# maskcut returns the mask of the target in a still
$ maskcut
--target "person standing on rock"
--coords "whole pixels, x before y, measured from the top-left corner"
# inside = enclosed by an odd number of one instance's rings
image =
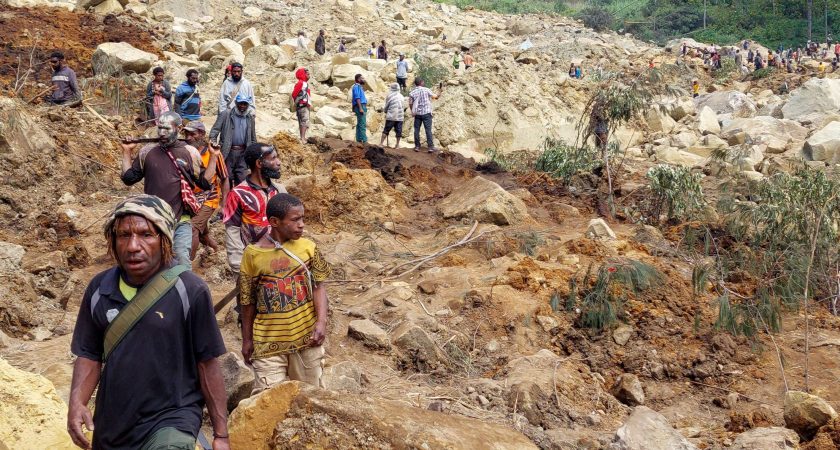
[[[304,68],[299,68],[296,73],[297,82],[294,87],[292,93],[296,110],[296,115],[299,126],[300,138],[301,144],[306,144],[306,134],[309,127],[311,103],[310,102],[311,92],[308,84],[309,76],[309,71]]]
[[[304,229],[304,205],[299,199],[289,194],[282,193],[269,200],[266,213],[271,230],[261,239],[246,248],[243,254],[239,280],[242,321],[242,353],[245,361],[254,367],[255,379],[252,395],[288,380],[298,380],[321,388],[322,363],[328,316],[328,301],[324,282],[330,274],[330,267],[314,242],[302,237]]]
[[[364,91],[365,79],[361,74],[356,74],[354,78],[355,83],[352,89],[352,109],[356,116],[356,142],[367,143],[366,121],[367,117],[367,99]]]
[[[465,71],[468,71],[474,65],[475,61],[473,57],[469,51],[466,51],[464,55],[464,63]]]
[[[221,114],[234,108],[237,97],[241,96],[248,99],[250,107],[255,110],[255,101],[254,92],[251,83],[243,77],[243,67],[241,63],[235,62],[231,64],[230,76],[225,78],[220,90],[219,105],[218,113]]]
[[[73,441],[80,448],[105,449],[194,449],[201,428],[203,406],[207,406],[213,430],[213,450],[229,449],[227,422],[226,394],[220,365],[217,358],[227,352],[216,321],[209,288],[199,277],[180,265],[174,265],[173,243],[177,216],[163,199],[149,195],[137,195],[120,202],[110,215],[104,232],[109,254],[115,259],[116,266],[96,275],[87,286],[78,315],[70,348],[75,357],[66,427]],[[97,387],[94,414],[86,406]],[[83,426],[93,432],[92,443],[85,435]]]
[[[156,121],[159,116],[164,113],[170,111],[170,101],[172,96],[171,87],[168,81],[164,78],[165,74],[163,67],[155,67],[153,70],[153,80],[149,82],[146,88],[146,95],[145,102],[148,121]]]
[[[377,57],[377,47],[375,42],[371,42],[371,47],[368,51],[368,57],[371,59],[376,59]]]
[[[377,59],[379,59],[387,61],[388,59],[388,54],[385,40],[382,40],[379,47],[377,49]]]
[[[46,101],[51,104],[56,105],[72,104],[82,98],[81,92],[79,88],[76,75],[74,71],[66,66],[64,53],[55,50],[50,56],[49,63],[53,71],[51,76],[52,90],[50,94],[46,97]]]
[[[452,63],[453,68],[457,71],[460,67],[460,63],[461,59],[460,51],[455,51],[453,58]]]
[[[297,39],[297,51],[300,52],[306,52],[307,48],[307,39],[304,31],[302,30],[298,32]]]
[[[160,197],[171,207],[177,221],[172,238],[172,245],[177,263],[189,267],[191,263],[190,256],[192,245],[192,230],[191,219],[200,208],[191,189],[196,186],[204,190],[211,189],[211,183],[216,174],[216,164],[210,165],[207,170],[202,170],[201,157],[197,149],[178,139],[178,134],[183,120],[174,112],[166,112],[158,118],[157,131],[160,141],[156,144],[149,144],[140,149],[136,157],[131,157],[138,144],[122,144],[122,172],[121,179],[125,185],[131,186],[144,179],[144,193]]]
[[[211,180],[211,190],[195,189],[196,198],[201,204],[201,209],[192,219],[193,232],[190,259],[194,260],[200,244],[205,245],[213,254],[220,248],[211,235],[208,223],[228,193],[227,170],[221,153],[218,149],[211,146],[206,142],[206,127],[201,121],[193,121],[184,127],[186,142],[196,148],[201,156],[202,170],[207,170],[212,163],[216,168],[216,174]]]
[[[692,88],[693,98],[697,98],[699,95],[700,88],[699,81],[695,78],[692,82]]]
[[[415,88],[409,93],[409,107],[414,118],[414,140],[415,146],[414,151],[419,152],[421,147],[420,134],[420,126],[424,126],[429,154],[437,151],[434,145],[434,141],[432,129],[433,111],[432,100],[439,98],[440,94],[435,94],[429,89],[425,87],[425,81],[421,78],[415,78],[414,82]]]
[[[247,148],[244,155],[244,159],[251,172],[245,181],[234,187],[228,195],[224,204],[223,219],[226,229],[225,245],[229,264],[235,272],[239,271],[243,251],[246,246],[262,238],[267,231],[269,224],[266,217],[266,207],[268,200],[277,194],[286,192],[284,185],[275,183],[280,177],[280,161],[274,146],[262,143],[253,143]]]
[[[397,82],[400,87],[400,90],[404,92],[407,88],[408,68],[408,63],[405,59],[404,53],[400,53],[398,61],[396,61],[396,78]]]
[[[198,87],[199,79],[199,72],[195,69],[189,69],[186,73],[187,79],[176,88],[174,102],[174,110],[186,121],[196,121],[201,119],[201,99]]]
[[[380,146],[387,143],[391,129],[395,130],[396,140],[395,148],[399,148],[402,132],[404,120],[405,103],[404,98],[400,92],[400,87],[398,83],[394,83],[390,85],[390,91],[385,101],[384,110],[386,118],[385,127],[381,139]]]
[[[340,38],[340,41],[337,52],[340,53],[344,53],[348,50],[346,50],[345,40],[342,36],[342,38]]]
[[[242,155],[248,146],[256,141],[255,120],[254,112],[249,98],[240,93],[235,100],[236,107],[219,114],[209,134],[211,144],[221,148],[221,151],[228,169],[232,186],[236,186],[244,180],[247,174],[247,168]]]
[[[325,30],[321,29],[317,38],[315,42],[315,52],[322,56],[326,53],[325,47],[326,49],[325,38]]]

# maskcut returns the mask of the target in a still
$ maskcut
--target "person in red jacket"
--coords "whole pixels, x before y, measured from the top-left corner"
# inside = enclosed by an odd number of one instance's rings
[[[309,71],[305,68],[299,68],[296,73],[297,82],[292,92],[292,96],[295,105],[297,118],[299,125],[301,144],[306,144],[306,133],[309,127],[310,110],[311,106],[310,101],[311,92],[308,84],[309,76]]]

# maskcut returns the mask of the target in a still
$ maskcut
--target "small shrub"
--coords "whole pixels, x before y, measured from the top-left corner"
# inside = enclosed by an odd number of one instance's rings
[[[530,170],[534,167],[534,156],[531,152],[524,150],[519,150],[507,153],[503,153],[493,148],[488,148],[484,150],[484,154],[488,157],[489,161],[495,162],[500,167],[507,171],[516,172]]]
[[[622,260],[617,262],[606,263],[599,267],[594,281],[590,281],[592,266],[589,267],[580,285],[584,289],[578,294],[582,296],[581,305],[581,314],[578,320],[579,325],[588,328],[603,330],[609,328],[624,316],[624,305],[626,301],[626,289],[636,293],[650,288],[661,281],[662,275],[652,266],[636,260]],[[577,283],[576,282],[566,303],[567,310],[574,307]]]
[[[764,68],[756,70],[752,73],[752,78],[755,80],[761,79],[765,78],[771,74],[771,68],[767,67],[764,67]]]
[[[721,68],[714,71],[714,77],[720,81],[728,79],[734,74],[740,73],[740,68],[736,64],[734,59],[730,57],[722,57],[721,60]]]
[[[426,87],[433,88],[446,79],[449,73],[448,69],[434,62],[429,58],[416,53],[413,58],[415,63],[415,68],[414,73],[415,77],[424,80]]]
[[[536,170],[548,173],[553,177],[563,179],[567,185],[573,176],[580,173],[590,172],[603,164],[597,149],[587,146],[576,147],[568,144],[564,141],[550,138],[546,138],[541,147],[541,152],[533,165]]]
[[[692,217],[705,206],[705,201],[700,183],[700,175],[691,173],[690,169],[684,167],[660,164],[649,169],[646,175],[648,179],[652,193],[648,207],[648,217],[656,221],[664,211],[668,220],[679,219],[688,219]]]
[[[536,256],[538,247],[544,244],[545,240],[541,232],[531,231],[529,232],[518,233],[514,236],[520,243],[519,251],[532,257]]]

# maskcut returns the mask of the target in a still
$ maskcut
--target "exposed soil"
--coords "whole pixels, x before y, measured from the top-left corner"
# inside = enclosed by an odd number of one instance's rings
[[[51,75],[48,62],[51,52],[58,50],[64,53],[68,66],[74,69],[79,77],[93,76],[91,57],[98,44],[105,42],[127,42],[137,48],[151,53],[160,54],[155,42],[156,32],[127,15],[115,16],[100,16],[93,14],[70,12],[62,8],[15,8],[0,4],[0,87],[0,91],[13,91],[16,77],[24,75],[19,72],[31,67],[34,71],[30,76],[35,82],[48,83]]]

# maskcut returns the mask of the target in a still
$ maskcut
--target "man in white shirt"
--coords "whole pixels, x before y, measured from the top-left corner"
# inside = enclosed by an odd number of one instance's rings
[[[255,99],[253,89],[251,83],[243,77],[243,67],[241,63],[235,62],[230,65],[230,76],[226,78],[221,87],[220,91],[218,112],[221,114],[235,107],[235,101],[238,96],[248,99],[250,107],[255,109]]]

